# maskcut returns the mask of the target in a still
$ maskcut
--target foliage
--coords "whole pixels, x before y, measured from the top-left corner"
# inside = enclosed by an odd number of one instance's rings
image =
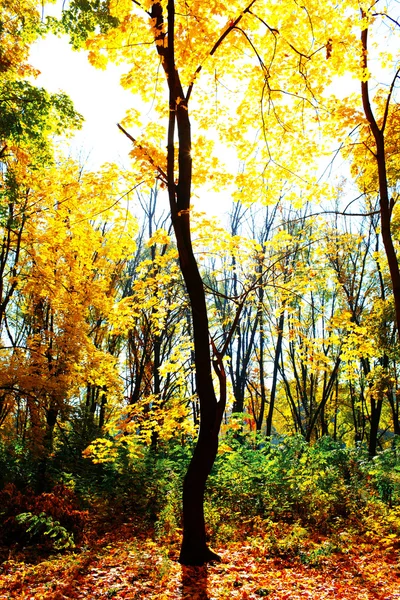
[[[45,159],[50,160],[52,156],[48,149],[49,141],[49,136],[81,128],[83,117],[75,112],[71,99],[64,93],[50,94],[46,90],[34,86],[26,81],[0,80],[1,107],[0,126],[0,140],[9,144],[19,144],[31,147],[34,152],[31,159],[42,165]]]
[[[198,2],[71,0],[58,21],[52,17],[44,24],[33,2],[2,0],[0,10],[0,400],[1,542],[12,548],[18,543],[52,540],[53,549],[73,549],[87,520],[82,505],[100,520],[103,511],[144,522],[164,550],[156,557],[159,581],[172,569],[165,546],[174,547],[181,531],[182,482],[203,417],[199,413],[192,323],[180,269],[185,263],[161,209],[166,185],[171,198],[192,182],[194,194],[227,192],[237,201],[229,219],[229,228],[188,205],[173,215],[173,223],[192,220],[193,250],[199,263],[210,327],[205,333],[205,355],[213,357],[220,383],[224,367],[228,380],[228,398],[219,452],[206,492],[204,508],[210,538],[221,544],[239,538],[255,560],[299,561],[301,568],[322,568],[361,537],[394,557],[399,530],[400,490],[399,299],[397,286],[399,229],[398,188],[398,49],[392,51],[400,30],[390,1],[377,13],[358,2],[308,0],[305,6],[284,0],[277,6],[269,2]],[[121,127],[133,143],[131,174],[109,164],[93,173],[54,152],[54,136],[68,135],[83,122],[65,93],[51,93],[34,85],[35,69],[27,64],[30,44],[48,29],[68,33],[75,49],[85,46],[91,63],[103,69],[109,60],[131,65],[120,82],[149,105],[147,113],[132,108]],[[281,594],[267,576],[252,590],[227,569],[229,584],[221,598],[240,588],[243,598]],[[192,146],[177,147],[178,165],[191,167],[176,180],[172,118],[176,115],[180,143],[183,139],[180,124],[190,115],[194,137]],[[350,165],[342,179],[320,177],[322,161],[330,161],[334,146]],[[332,89],[343,74],[357,78],[362,93],[343,98]],[[143,191],[138,195],[140,228],[125,201],[139,185]],[[379,82],[393,69],[394,78],[369,91],[370,71],[380,64]],[[384,47],[381,23],[390,22],[390,45]],[[348,213],[356,190],[361,193],[355,214]],[[112,598],[120,592],[111,580],[104,594]],[[366,49],[366,28],[376,43]],[[169,121],[168,161],[163,151]],[[329,214],[315,215],[319,201]],[[144,548],[154,557],[154,542]]]
[[[376,455],[371,463],[364,463],[364,469],[368,477],[371,477],[371,482],[374,488],[378,493],[382,501],[390,506],[398,506],[400,503],[400,476],[399,453],[399,441],[396,439],[394,447],[386,449]]]
[[[307,444],[301,436],[283,438],[270,445],[255,435],[244,435],[239,426],[226,432],[208,489],[205,508],[210,525],[209,531],[213,544],[222,553],[224,564],[209,568],[208,586],[221,599],[240,590],[255,598],[264,590],[275,590],[277,599],[293,592],[293,581],[302,586],[317,586],[322,594],[322,578],[337,597],[350,598],[349,593],[372,593],[377,571],[384,574],[385,594],[396,587],[396,577],[399,504],[398,458],[397,449],[386,450],[370,461],[364,448],[350,449],[328,438],[322,438],[316,445]],[[8,516],[3,515],[5,538],[15,553],[15,540],[27,543],[26,524],[42,533],[41,541],[58,534],[61,544],[68,543],[70,532],[74,531],[80,554],[66,554],[65,558],[40,561],[40,545],[35,550],[36,571],[23,563],[20,553],[4,564],[3,589],[18,591],[21,584],[20,573],[24,570],[24,586],[49,598],[61,584],[64,595],[71,597],[79,590],[101,589],[105,595],[122,595],[131,590],[154,598],[177,585],[178,573],[176,559],[180,529],[181,499],[180,482],[192,451],[190,445],[182,446],[169,442],[156,452],[144,447],[142,456],[133,459],[120,451],[114,462],[92,464],[85,459],[86,469],[75,476],[76,489],[90,507],[91,516],[85,532],[85,547],[78,534],[87,518],[81,511],[75,512],[76,495],[61,485],[50,494],[36,495],[18,492],[15,486],[7,486],[0,498]],[[194,595],[200,585],[198,571],[194,582],[185,579],[184,590]],[[382,496],[381,489],[388,476],[394,485],[391,500]],[[249,566],[254,570],[254,577],[247,578]],[[357,573],[363,572],[362,587]],[[353,573],[348,581],[342,573]]]
[[[87,519],[87,513],[79,509],[79,500],[74,493],[63,485],[58,485],[50,492],[37,495],[31,490],[19,491],[15,485],[7,484],[0,493],[2,526],[0,539],[2,544],[6,543],[12,545],[27,539],[26,532],[32,533],[32,537],[37,534],[41,534],[47,531],[46,535],[52,538],[51,545],[54,540],[54,548],[61,549],[60,543],[66,548],[71,546],[74,536],[77,541],[82,541],[85,523]],[[23,525],[28,524],[29,530]]]
[[[349,448],[329,438],[323,438],[313,445],[307,444],[302,436],[287,437],[268,446],[256,437],[240,440],[233,430],[224,438],[209,485],[209,501],[217,518],[212,524],[214,535],[230,521],[234,527],[235,521],[245,519],[250,531],[258,518],[276,521],[296,522],[324,533],[336,531],[345,525],[361,531],[369,529],[369,518],[381,520],[390,532],[393,514],[389,509],[399,503],[399,461],[396,449],[389,449],[379,454],[371,464],[364,448]]]
[[[249,539],[242,539],[239,526],[237,530],[240,541],[231,540],[216,547],[224,562],[203,568],[181,567],[177,562],[177,545],[160,546],[149,533],[148,528],[140,531],[130,517],[116,527],[115,518],[106,534],[97,534],[93,547],[81,549],[80,553],[65,553],[30,563],[20,555],[12,555],[4,561],[0,578],[0,593],[16,598],[25,593],[44,600],[52,600],[59,597],[76,598],[83,594],[92,598],[116,597],[130,599],[145,597],[151,600],[213,597],[217,600],[236,598],[243,600],[256,600],[262,596],[283,600],[295,597],[304,598],[333,597],[339,600],[386,598],[395,597],[398,591],[399,553],[392,546],[382,550],[378,543],[344,532],[342,538],[330,540],[313,536],[305,537],[299,529],[290,531],[277,528],[277,543],[298,545],[299,553],[274,554],[270,551],[269,538],[258,531]]]
[[[49,536],[51,544],[53,545],[55,550],[60,550],[71,549],[75,547],[73,536],[65,528],[60,525],[59,521],[55,521],[43,512],[36,516],[29,512],[28,512],[26,513],[21,513],[15,517],[17,523],[21,524],[26,526],[26,533],[28,533],[31,541],[35,541],[42,536]]]
[[[61,22],[51,17],[47,17],[47,25],[49,29],[59,33],[60,31],[66,33],[71,37],[71,41],[74,48],[78,49],[86,39],[98,29],[103,33],[107,33],[108,30],[119,25],[119,19],[110,13],[110,0],[72,0],[66,10],[63,10]]]

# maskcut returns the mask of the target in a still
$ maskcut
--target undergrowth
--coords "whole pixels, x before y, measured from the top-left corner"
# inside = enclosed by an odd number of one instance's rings
[[[232,431],[224,437],[213,469],[208,481],[205,502],[205,514],[211,543],[225,544],[233,539],[248,539],[261,544],[270,555],[295,556],[306,564],[317,565],[328,553],[344,548],[346,532],[364,536],[365,540],[382,539],[384,547],[395,544],[400,532],[400,459],[397,445],[383,451],[370,461],[363,447],[350,448],[324,437],[311,446],[298,436],[285,438],[269,444],[262,438],[239,435]],[[63,470],[53,470],[55,477],[53,490],[37,495],[28,487],[8,482],[0,493],[0,511],[3,524],[0,535],[0,544],[4,546],[39,543],[44,549],[61,550],[82,545],[89,512],[100,532],[99,520],[104,519],[106,528],[112,520],[117,527],[119,521],[131,520],[154,532],[155,539],[161,544],[178,545],[181,535],[181,497],[182,481],[193,450],[192,443],[159,445],[157,450],[144,447],[141,457],[130,457],[123,447],[112,462],[94,465],[84,458],[75,473],[71,465],[65,464]],[[307,541],[315,536],[322,541],[310,546]]]

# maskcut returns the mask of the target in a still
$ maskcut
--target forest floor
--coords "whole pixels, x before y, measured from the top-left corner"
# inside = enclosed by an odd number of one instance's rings
[[[277,544],[273,553],[269,540],[261,535],[245,537],[239,542],[232,541],[214,549],[221,554],[222,562],[202,567],[183,567],[177,562],[179,543],[172,541],[168,544],[155,541],[153,533],[133,526],[132,522],[116,524],[111,528],[86,539],[87,545],[73,552],[43,556],[38,548],[9,550],[0,569],[0,599],[43,600],[83,599],[168,600],[256,600],[267,596],[269,600],[298,599],[400,600],[400,553],[398,541],[391,539],[367,539],[342,533],[340,547],[329,538],[316,537],[302,541],[299,546],[298,540]]]

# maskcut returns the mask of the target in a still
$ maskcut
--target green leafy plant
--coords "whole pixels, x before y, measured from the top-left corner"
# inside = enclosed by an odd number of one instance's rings
[[[20,524],[28,525],[26,531],[29,534],[31,539],[37,536],[47,536],[52,539],[52,544],[55,550],[63,550],[75,547],[74,538],[72,533],[70,533],[57,521],[43,512],[37,515],[28,512],[26,513],[21,513],[16,516],[16,521]]]
[[[25,488],[22,492],[13,484],[7,484],[0,492],[0,516],[2,520],[2,527],[0,531],[0,544],[9,545],[18,542],[26,542],[26,530],[22,527],[23,523],[17,520],[17,516],[23,514],[39,515],[44,514],[51,518],[54,523],[58,523],[67,531],[73,533],[75,542],[80,543],[84,534],[87,517],[87,512],[80,510],[79,502],[75,493],[63,485],[55,486],[51,492],[37,495],[31,489]]]

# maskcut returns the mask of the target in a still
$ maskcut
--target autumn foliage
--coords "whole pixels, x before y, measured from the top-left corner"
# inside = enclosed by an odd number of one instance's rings
[[[400,565],[400,401],[399,382],[400,274],[399,267],[400,219],[397,178],[399,123],[398,90],[400,29],[394,2],[280,1],[221,2],[145,0],[74,1],[64,5],[59,19],[41,14],[30,0],[0,0],[0,554],[4,562],[0,576],[0,597],[45,599],[84,598],[172,599],[345,598],[392,600],[398,597]],[[133,105],[118,126],[132,145],[130,171],[109,163],[91,171],[68,155],[68,139],[83,121],[65,92],[50,93],[34,84],[37,72],[28,60],[30,45],[50,31],[67,34],[75,49],[83,50],[94,67],[105,68],[111,62],[125,65],[121,85],[133,93]],[[227,215],[210,216],[204,198],[233,200]]]

